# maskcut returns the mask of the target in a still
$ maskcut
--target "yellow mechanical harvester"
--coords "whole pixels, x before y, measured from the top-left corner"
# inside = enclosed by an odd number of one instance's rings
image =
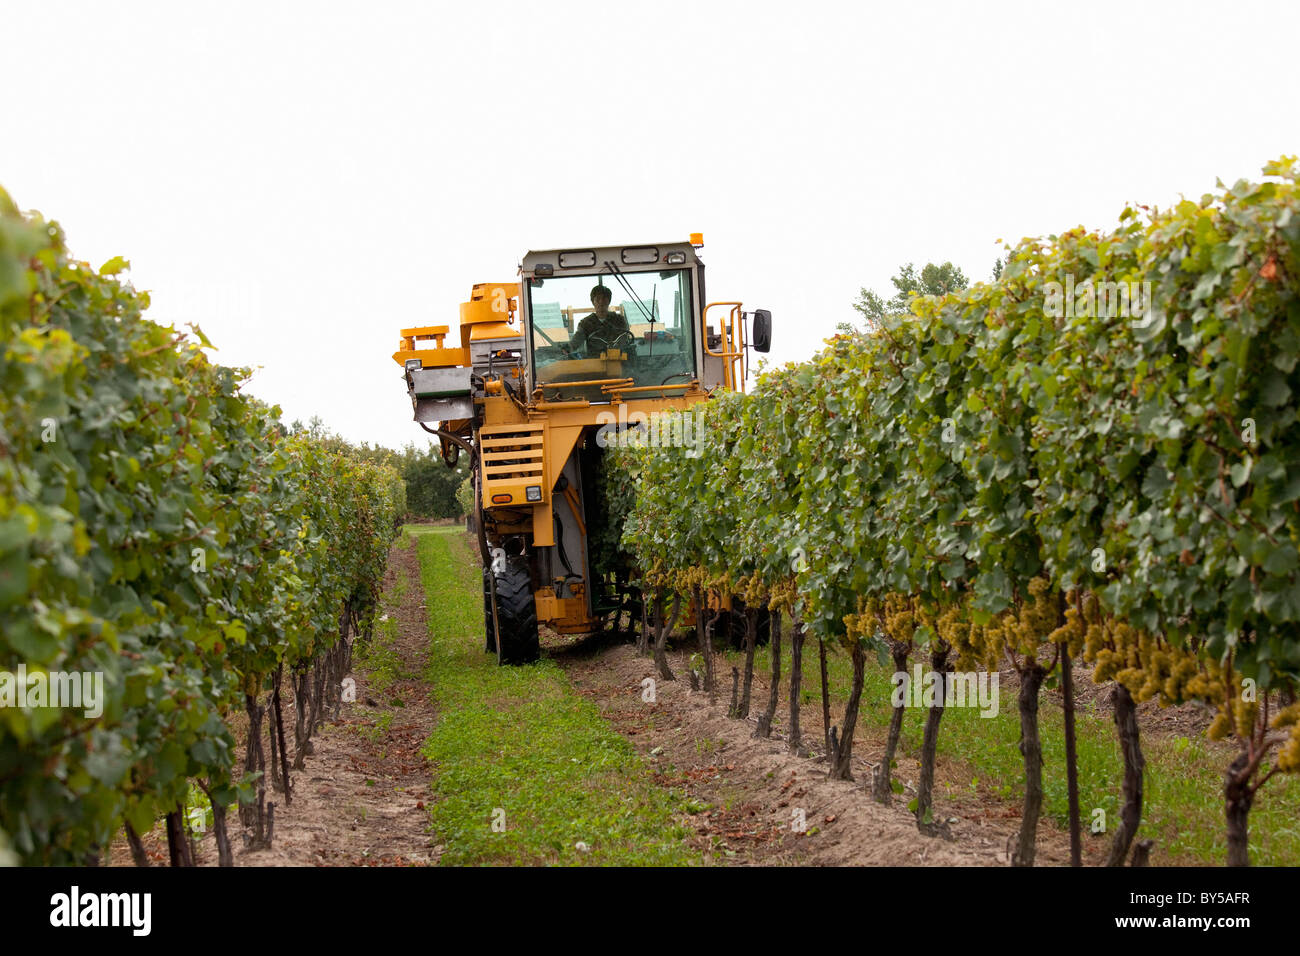
[[[719,388],[744,390],[748,349],[766,353],[770,347],[771,317],[767,311],[743,312],[739,302],[706,303],[700,235],[686,242],[528,252],[520,266],[518,283],[479,283],[460,307],[459,344],[448,343],[448,325],[404,329],[394,360],[403,367],[416,421],[439,438],[444,459],[454,466],[461,449],[471,455],[483,573],[486,646],[503,663],[526,663],[539,657],[538,621],[561,633],[595,632],[631,593],[591,544],[608,528],[599,462],[609,435],[661,412],[689,409]]]

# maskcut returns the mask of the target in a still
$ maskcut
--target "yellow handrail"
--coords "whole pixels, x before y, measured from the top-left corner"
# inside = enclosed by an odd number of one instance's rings
[[[626,387],[611,385],[602,386],[602,392],[613,394],[638,393],[642,392],[659,391],[667,389],[689,389],[698,385],[698,380],[692,380],[687,382],[644,386]]]
[[[622,384],[634,384],[634,378],[609,378],[605,379],[578,381],[559,381],[538,383],[537,390],[548,388],[571,387],[612,386]]]
[[[714,302],[706,305],[701,316],[701,330],[704,337],[704,350],[706,354],[723,360],[723,383],[725,387],[736,389],[736,364],[742,360],[745,349],[743,316],[741,310],[743,302]],[[720,321],[720,330],[722,350],[717,352],[709,348],[707,316],[709,310],[721,306],[730,306],[731,310],[725,320]],[[743,379],[740,383],[740,391],[744,389]]]

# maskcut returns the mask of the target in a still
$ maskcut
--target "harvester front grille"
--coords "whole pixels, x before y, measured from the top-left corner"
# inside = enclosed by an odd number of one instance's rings
[[[494,495],[513,494],[515,504],[526,501],[521,488],[531,485],[544,486],[544,427],[540,425],[510,425],[485,426],[479,430],[478,440],[483,466],[485,504],[494,503]]]

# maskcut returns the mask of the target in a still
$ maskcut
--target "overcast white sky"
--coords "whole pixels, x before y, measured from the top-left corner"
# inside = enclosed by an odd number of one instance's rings
[[[862,285],[886,291],[900,263],[953,260],[973,279],[987,278],[1002,239],[1112,225],[1126,200],[1165,205],[1242,177],[1256,177],[1264,161],[1300,150],[1300,3],[1042,3],[606,2],[338,3],[24,3],[1,0],[6,80],[0,92],[0,180],[22,208],[38,209],[65,226],[74,254],[96,265],[118,253],[132,260],[131,281],[153,294],[155,320],[200,323],[226,364],[259,366],[252,392],[283,407],[286,420],[318,415],[345,437],[397,446],[420,437],[392,355],[401,326],[455,322],[473,282],[514,280],[517,261],[530,248],[671,240],[702,230],[710,294],[774,312],[774,360],[806,358],[845,319]]]

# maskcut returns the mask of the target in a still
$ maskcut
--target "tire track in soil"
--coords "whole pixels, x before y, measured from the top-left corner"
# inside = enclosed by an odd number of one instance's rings
[[[436,864],[441,852],[432,835],[426,806],[431,797],[429,768],[420,750],[431,731],[436,717],[429,686],[423,679],[429,638],[415,539],[410,537],[393,545],[385,575],[380,613],[396,617],[397,629],[391,648],[398,658],[393,682],[380,694],[373,689],[370,675],[354,664],[358,701],[343,704],[339,722],[327,720],[314,737],[303,770],[291,770],[292,803],[286,807],[283,793],[268,791],[267,800],[275,804],[273,841],[270,849],[252,851],[244,849],[237,809],[230,808],[228,825],[236,866],[415,866]],[[158,826],[142,839],[153,865],[166,865],[168,857],[164,828]],[[293,699],[287,678],[282,689],[286,736],[293,755]],[[217,855],[213,836],[208,832],[197,843],[199,865],[216,866]],[[124,840],[117,840],[112,851],[112,865],[133,865]],[[393,600],[398,580],[406,581],[399,603]],[[392,715],[388,729],[381,729],[379,719]],[[244,761],[241,746],[238,767]]]

